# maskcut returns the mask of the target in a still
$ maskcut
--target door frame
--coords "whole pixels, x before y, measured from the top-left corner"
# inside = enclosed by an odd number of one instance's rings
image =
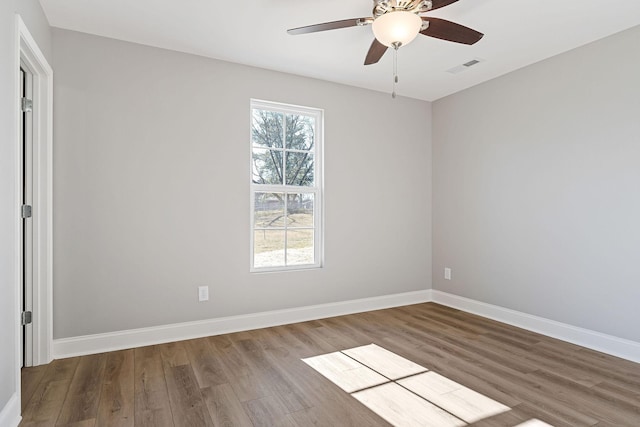
[[[33,75],[33,107],[32,117],[33,129],[32,133],[33,151],[33,250],[33,324],[32,361],[34,366],[49,363],[52,359],[53,321],[52,303],[53,281],[53,213],[53,185],[52,171],[53,163],[53,71],[19,14],[15,16],[15,59],[14,63],[15,79],[15,172],[15,217],[14,222],[15,272],[16,342],[16,356],[18,381],[20,385],[20,367],[23,363],[19,356],[22,345],[20,338],[21,323],[20,318],[21,304],[20,297],[22,261],[21,245],[22,239],[22,219],[20,209],[22,196],[21,157],[22,146],[19,115],[20,105],[19,82],[21,61]]]
[[[33,126],[32,113],[22,111],[21,118],[20,138],[23,142],[20,155],[21,161],[21,167],[19,172],[21,176],[22,204],[33,205],[32,196],[33,164]],[[25,218],[22,224],[22,240],[21,253],[22,257],[21,276],[21,302],[23,311],[33,311],[33,263],[33,218]],[[33,323],[23,326],[21,333],[21,339],[23,343],[21,354],[24,367],[33,366]],[[21,96],[33,100],[33,75],[28,66],[21,61],[20,69],[21,83]]]

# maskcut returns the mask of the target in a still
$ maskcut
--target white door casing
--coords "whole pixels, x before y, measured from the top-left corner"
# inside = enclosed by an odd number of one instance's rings
[[[22,360],[20,353],[22,347],[20,314],[22,307],[21,295],[22,281],[22,217],[21,213],[22,197],[22,147],[21,132],[20,78],[20,67],[27,69],[32,75],[32,90],[33,110],[30,114],[32,149],[32,181],[31,186],[33,210],[33,216],[31,220],[32,234],[32,265],[30,269],[32,277],[31,298],[33,321],[31,328],[33,337],[31,355],[25,355],[25,359],[31,362],[33,366],[49,363],[52,359],[53,324],[52,319],[52,289],[53,285],[52,264],[52,152],[53,136],[52,132],[53,84],[53,71],[20,16],[16,14],[15,81],[16,119],[15,146],[15,218],[14,222],[15,250],[15,290],[16,324],[15,342],[17,367],[16,380],[20,385],[20,367]]]

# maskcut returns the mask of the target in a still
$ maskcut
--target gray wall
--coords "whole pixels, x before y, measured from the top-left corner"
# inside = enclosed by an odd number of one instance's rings
[[[52,30],[38,0],[14,0],[15,8],[15,13],[19,14],[35,40],[39,48],[51,66],[53,57],[52,48]]]
[[[54,94],[54,254],[54,338],[59,338],[274,310],[427,289],[431,287],[430,217],[431,113],[429,103],[403,98],[392,100],[391,95],[62,30],[54,30],[55,73]],[[319,270],[263,274],[249,274],[249,102],[251,97],[325,109],[325,267]],[[210,285],[210,302],[197,303],[197,285]]]
[[[37,0],[0,1],[0,344],[0,411],[4,408],[11,396],[17,391],[16,376],[15,343],[16,321],[18,309],[15,305],[15,276],[14,220],[17,207],[15,203],[15,136],[16,128],[15,71],[14,67],[15,49],[15,13],[20,13],[25,23],[48,60],[51,61],[51,31]]]
[[[640,296],[640,48],[640,26],[442,99],[433,104],[433,208],[433,284],[435,289],[640,342],[638,303]],[[453,268],[453,281],[443,280],[443,267]]]

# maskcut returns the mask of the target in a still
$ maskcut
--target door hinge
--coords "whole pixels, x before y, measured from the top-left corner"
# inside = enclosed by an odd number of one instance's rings
[[[22,98],[21,99],[21,108],[22,112],[31,112],[33,109],[33,101],[30,99],[24,97]]]
[[[21,210],[21,215],[23,219],[32,217],[32,206],[30,205],[22,205]]]
[[[32,323],[32,312],[30,311],[23,311],[21,314],[21,322],[22,326],[24,326]]]

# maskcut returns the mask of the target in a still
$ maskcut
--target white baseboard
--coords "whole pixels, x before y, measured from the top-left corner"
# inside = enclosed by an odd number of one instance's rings
[[[432,290],[432,301],[444,305],[528,330],[622,358],[635,362],[640,363],[640,343],[597,332],[528,314],[439,291]]]
[[[0,412],[0,426],[5,427],[17,427],[20,423],[21,419],[21,415],[20,400],[17,393],[14,393],[4,407]]]
[[[91,354],[196,338],[274,326],[361,312],[427,302],[431,301],[431,290],[425,290],[354,300],[273,311],[190,322],[76,337],[53,340],[53,355],[55,359]]]
[[[640,363],[640,343],[593,331],[532,315],[435,290],[428,289],[420,291],[295,308],[251,314],[114,332],[53,340],[53,356],[57,359],[124,349],[249,330],[361,312],[427,302],[434,302],[535,332],[635,362]]]

